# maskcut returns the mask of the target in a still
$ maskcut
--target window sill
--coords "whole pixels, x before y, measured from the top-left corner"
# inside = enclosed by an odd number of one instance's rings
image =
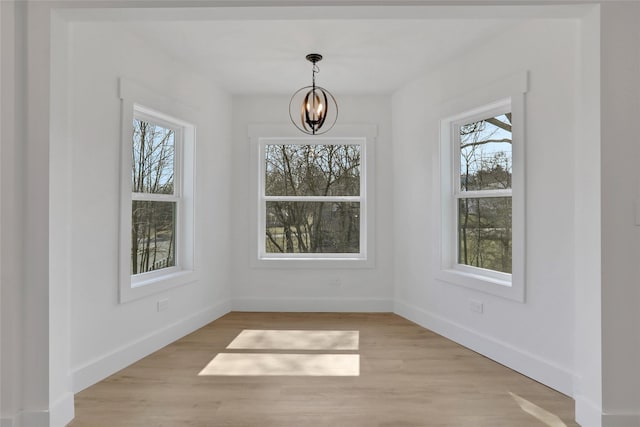
[[[120,289],[119,302],[124,303],[138,299],[177,287],[189,284],[198,280],[196,272],[192,270],[179,270],[165,274],[153,276],[143,280],[129,281],[129,283],[122,283]]]
[[[373,259],[357,258],[300,258],[287,258],[281,257],[277,258],[253,258],[251,265],[252,268],[294,269],[361,269],[374,268],[375,266]]]
[[[524,302],[524,286],[516,284],[509,280],[505,280],[477,273],[473,273],[452,268],[450,269],[442,269],[437,273],[436,278],[442,281],[452,284],[508,299],[519,302]]]

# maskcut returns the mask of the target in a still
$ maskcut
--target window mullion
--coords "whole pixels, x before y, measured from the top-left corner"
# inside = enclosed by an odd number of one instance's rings
[[[508,197],[512,197],[512,189],[506,190],[490,190],[468,191],[464,191],[457,192],[453,195],[456,199],[479,198],[487,198]]]
[[[266,202],[270,201],[289,202],[360,202],[363,198],[360,196],[263,196],[263,200]]]
[[[132,193],[132,200],[143,201],[154,201],[173,202],[177,202],[180,198],[174,195],[167,194],[147,193]]]

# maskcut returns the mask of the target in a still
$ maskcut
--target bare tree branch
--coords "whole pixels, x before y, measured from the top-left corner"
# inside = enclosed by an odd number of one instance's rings
[[[276,241],[273,237],[272,234],[268,229],[266,232],[266,234],[267,236],[273,245],[275,245],[281,253],[284,253],[284,251],[282,248]]]
[[[495,118],[488,118],[484,121],[511,133],[512,131],[512,126],[510,123],[506,123],[499,120]],[[510,120],[510,113],[509,115],[509,122]]]
[[[502,139],[491,139],[479,141],[463,144],[461,145],[461,149],[463,149],[472,146],[478,146],[490,143],[512,143],[512,140],[508,138],[504,138]]]

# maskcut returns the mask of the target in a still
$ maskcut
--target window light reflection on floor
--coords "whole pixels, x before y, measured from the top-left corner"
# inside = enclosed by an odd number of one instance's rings
[[[321,331],[315,330],[311,331],[299,330],[243,330],[227,347],[227,349],[246,349],[259,350],[263,349],[274,350],[323,350],[327,351],[336,350],[358,350],[359,346],[359,331]]]
[[[565,423],[556,415],[544,409],[524,398],[523,398],[516,394],[509,392],[511,396],[520,407],[523,411],[531,415],[546,425],[550,427],[567,427]]]
[[[359,355],[355,354],[264,354],[220,353],[198,374],[202,376],[212,375],[225,376],[359,376]]]
[[[203,376],[360,376],[360,356],[352,352],[359,350],[359,331],[249,330],[243,330],[226,348],[232,352],[217,354],[198,375]],[[310,352],[301,354],[257,352],[262,350],[277,351],[301,351]],[[252,353],[244,352],[246,349]]]

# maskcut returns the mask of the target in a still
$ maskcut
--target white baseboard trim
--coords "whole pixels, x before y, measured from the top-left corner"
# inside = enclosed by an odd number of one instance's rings
[[[277,312],[393,312],[393,299],[371,298],[236,298],[232,300],[232,311]]]
[[[575,395],[575,418],[577,423],[583,427],[636,427],[640,426],[640,413],[628,413],[624,414],[604,413],[600,407],[582,395]]]
[[[0,427],[49,427],[50,419],[48,411],[21,411],[10,417],[7,416],[0,418]]]
[[[230,311],[231,305],[228,300],[208,308],[151,333],[112,351],[81,366],[72,370],[73,386],[73,391],[77,393],[156,351],[169,344],[217,319]]]
[[[0,427],[65,427],[74,417],[74,393],[65,393],[55,402],[51,404],[49,410],[33,411],[23,411],[18,413],[11,417],[4,417],[0,418]]]
[[[56,402],[50,403],[49,418],[50,418],[49,425],[52,427],[64,427],[75,417],[74,394],[70,392],[63,394]]]
[[[20,420],[16,427],[50,427],[50,415],[49,411],[43,411],[26,411],[22,412],[18,418]],[[64,427],[62,426],[54,426],[57,427]]]
[[[614,414],[606,413],[602,415],[602,427],[636,427],[640,426],[640,414]],[[585,424],[583,427],[592,427]]]
[[[602,427],[602,411],[600,407],[582,395],[574,395],[575,403],[575,421],[583,427]]]
[[[566,369],[558,366],[535,355],[489,336],[481,334],[466,327],[407,303],[396,300],[394,312],[399,315],[485,356],[568,396],[573,396],[573,374]]]

